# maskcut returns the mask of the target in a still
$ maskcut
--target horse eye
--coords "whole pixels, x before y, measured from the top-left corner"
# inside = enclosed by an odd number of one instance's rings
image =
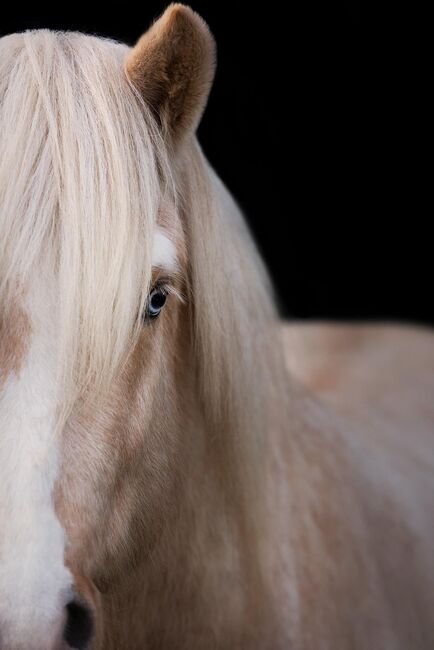
[[[145,315],[145,319],[155,319],[160,313],[162,309],[165,304],[167,297],[166,293],[161,287],[153,288],[148,297],[146,311]]]

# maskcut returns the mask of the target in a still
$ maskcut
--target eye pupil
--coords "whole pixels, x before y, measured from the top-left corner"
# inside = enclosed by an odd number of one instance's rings
[[[166,296],[160,291],[158,291],[152,294],[151,293],[151,298],[150,303],[152,308],[157,309],[161,309],[164,305],[166,301]]]
[[[154,289],[150,294],[148,300],[148,307],[147,311],[150,318],[156,318],[159,314],[165,303],[167,297],[164,291],[160,289]]]

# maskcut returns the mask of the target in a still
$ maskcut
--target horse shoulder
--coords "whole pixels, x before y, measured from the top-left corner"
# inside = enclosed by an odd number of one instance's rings
[[[434,526],[434,334],[419,327],[329,325],[325,324],[283,325],[282,332],[288,368],[296,381],[318,404],[315,424],[344,462],[344,468],[336,479],[334,524],[331,530],[324,532],[324,537],[334,535],[337,527],[348,530],[342,535],[351,547],[335,558],[333,548],[326,561],[334,566],[335,593],[340,582],[347,597],[342,600],[337,618],[347,622],[346,635],[355,649],[381,638],[385,648],[425,648],[434,643],[431,615],[434,604],[434,552],[432,543]],[[337,470],[332,466],[330,482]],[[324,513],[330,507],[325,502]],[[345,612],[349,602],[351,611]]]

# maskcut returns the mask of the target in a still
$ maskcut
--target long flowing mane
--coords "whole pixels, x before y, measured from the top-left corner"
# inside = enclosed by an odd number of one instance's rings
[[[100,387],[108,384],[139,324],[138,318],[150,281],[150,244],[161,198],[161,182],[170,190],[170,177],[163,147],[146,107],[134,93],[123,71],[126,47],[110,41],[72,33],[57,33],[44,30],[5,37],[0,42],[0,122],[2,135],[0,160],[1,248],[0,256],[1,300],[8,301],[18,282],[24,286],[38,263],[44,260],[56,268],[60,289],[60,329],[61,371],[67,395],[72,398],[87,386]]]
[[[198,147],[194,146],[189,153],[186,176],[182,180],[191,265],[191,282],[195,309],[194,334],[204,409],[207,414],[210,433],[214,431],[218,449],[215,460],[219,465],[222,492],[226,492],[228,507],[235,509],[241,521],[245,562],[266,555],[261,549],[269,530],[270,502],[266,500],[269,493],[267,482],[273,470],[270,456],[271,434],[279,435],[289,422],[288,377],[281,352],[281,343],[273,292],[263,265],[240,212],[232,197],[207,163]],[[251,596],[266,588],[264,566],[258,565],[250,591]]]
[[[24,285],[41,260],[55,268],[59,283],[61,373],[67,396],[72,399],[86,388],[107,386],[133,340],[150,281],[150,253],[152,233],[164,195],[169,195],[182,215],[187,241],[190,272],[189,289],[193,315],[192,326],[204,413],[222,445],[222,471],[230,490],[249,472],[251,485],[258,483],[264,433],[272,420],[270,392],[278,393],[282,380],[272,291],[260,259],[238,209],[230,195],[209,166],[193,140],[182,165],[173,164],[152,115],[127,78],[123,67],[127,48],[112,41],[77,34],[41,30],[5,37],[0,42],[0,127],[2,134],[0,158],[0,299],[3,306],[11,302],[17,283]]]

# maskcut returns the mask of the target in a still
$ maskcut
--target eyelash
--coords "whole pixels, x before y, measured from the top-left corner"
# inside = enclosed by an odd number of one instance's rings
[[[161,290],[168,296],[172,295],[183,304],[186,300],[184,294],[181,289],[174,286],[175,279],[172,277],[163,277],[159,278],[151,288],[151,291],[157,289]]]

